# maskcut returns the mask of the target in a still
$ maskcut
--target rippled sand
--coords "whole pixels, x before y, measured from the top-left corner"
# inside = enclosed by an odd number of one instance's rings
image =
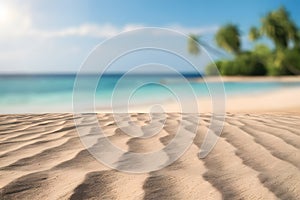
[[[279,113],[281,114],[227,114],[225,124],[222,135],[212,152],[205,159],[198,159],[198,154],[209,126],[210,114],[199,115],[200,122],[194,142],[183,156],[171,165],[155,172],[138,174],[123,173],[107,167],[99,162],[85,149],[78,136],[76,131],[72,114],[9,115],[0,115],[0,199],[223,199],[300,199],[300,114]],[[114,122],[111,114],[99,114],[98,119],[109,140],[122,149],[135,152],[147,152],[161,149],[173,139],[180,121],[187,131],[191,131],[196,124],[187,114],[169,113],[163,130],[152,138],[146,139],[133,138],[121,131]],[[145,126],[149,120],[148,114],[132,114],[132,120],[141,126]],[[126,160],[126,155],[120,157],[119,162]],[[87,130],[89,134],[96,134],[91,130]]]

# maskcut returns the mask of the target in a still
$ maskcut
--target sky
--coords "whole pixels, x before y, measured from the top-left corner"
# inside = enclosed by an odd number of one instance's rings
[[[0,0],[0,73],[61,73],[76,72],[89,54],[98,44],[124,31],[128,31],[143,27],[156,27],[169,28],[187,34],[193,33],[201,35],[205,42],[215,46],[213,37],[219,27],[227,23],[233,23],[238,25],[241,32],[242,45],[245,50],[253,45],[247,38],[248,29],[252,26],[258,26],[261,17],[271,10],[277,9],[280,5],[284,5],[290,13],[292,19],[300,26],[300,14],[298,10],[300,6],[300,1],[296,0],[247,0],[243,1],[237,0],[192,0],[188,1],[170,0],[112,0],[108,1],[96,0],[50,0]]]

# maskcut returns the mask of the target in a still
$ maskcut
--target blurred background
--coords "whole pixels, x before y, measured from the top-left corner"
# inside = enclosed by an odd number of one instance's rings
[[[200,77],[210,75],[237,76],[295,76],[300,74],[300,15],[298,11],[300,2],[296,0],[239,1],[235,0],[225,1],[173,1],[169,0],[161,1],[131,0],[125,3],[121,0],[105,1],[77,1],[63,0],[59,1],[33,0],[24,1],[18,0],[0,0],[0,113],[55,112],[72,112],[72,96],[74,80],[81,65],[95,46],[104,41],[122,32],[145,27],[161,27],[178,31],[189,36],[184,43],[184,50],[191,59],[200,60],[203,53],[202,47],[208,52],[211,59],[203,61],[200,73],[191,69],[184,64],[170,56],[159,56],[152,52],[147,52],[142,56],[137,54],[116,64],[113,74],[105,80],[96,93],[99,110],[109,110],[110,104],[109,100],[115,85],[121,74],[129,69],[124,66],[132,66],[133,61],[147,62],[152,59],[159,61],[168,60],[169,65],[184,75],[191,81],[192,87],[196,92],[198,98],[209,97],[208,89]],[[243,96],[292,89],[294,94],[300,85],[299,80],[292,79],[271,80],[266,78],[256,80],[246,81],[239,79],[225,81],[226,93],[230,96]],[[137,97],[136,104],[142,105],[159,102],[167,102],[175,98],[161,87],[149,85]],[[176,84],[180,89],[180,84],[169,81],[170,77],[158,68],[154,70],[145,71],[144,75],[153,75],[153,80],[166,86]],[[149,92],[158,98],[150,102],[145,96]],[[138,85],[141,77],[133,79],[126,84]],[[105,55],[111,53],[109,47]],[[117,48],[117,45],[110,48]]]

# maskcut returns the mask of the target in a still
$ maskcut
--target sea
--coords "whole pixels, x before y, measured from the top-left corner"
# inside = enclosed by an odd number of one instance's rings
[[[79,77],[75,74],[35,74],[9,75],[0,75],[0,113],[7,113],[11,114],[16,113],[37,113],[60,112],[74,112],[74,106],[83,105],[81,109],[82,112],[90,110],[89,106],[93,106],[99,110],[109,109],[113,106],[125,107],[128,102],[134,105],[143,105],[158,104],[163,102],[174,101],[191,98],[209,98],[212,92],[221,93],[226,96],[262,94],[286,88],[300,87],[300,82],[266,81],[255,82],[253,81],[239,81],[219,83],[208,83],[204,81],[202,77],[194,76],[190,74],[179,77],[171,75],[146,75],[140,74],[128,77],[120,74],[92,75],[86,75]],[[216,91],[212,91],[215,84],[219,89]]]

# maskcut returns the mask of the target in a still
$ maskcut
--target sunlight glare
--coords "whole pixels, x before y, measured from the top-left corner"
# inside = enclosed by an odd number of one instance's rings
[[[3,24],[9,23],[12,19],[13,17],[13,13],[12,9],[10,9],[7,5],[3,4],[0,4],[0,23]]]

